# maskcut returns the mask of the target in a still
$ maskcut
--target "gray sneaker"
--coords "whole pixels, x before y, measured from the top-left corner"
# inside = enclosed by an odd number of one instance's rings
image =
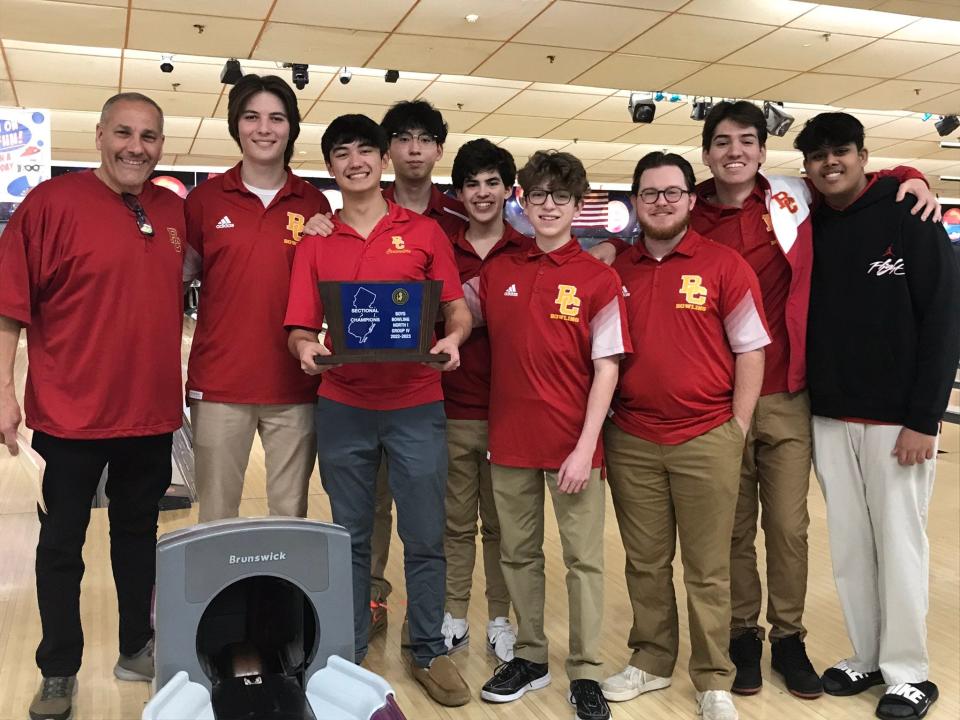
[[[154,677],[154,641],[152,637],[143,648],[135,654],[130,656],[120,653],[114,669],[114,674],[118,679],[126,681],[140,681],[151,682]]]
[[[41,684],[30,705],[29,714],[31,720],[69,720],[72,712],[72,698],[77,689],[76,676],[54,676],[42,678]]]

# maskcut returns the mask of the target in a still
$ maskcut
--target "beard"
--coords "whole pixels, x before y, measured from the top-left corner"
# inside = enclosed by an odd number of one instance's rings
[[[688,213],[681,216],[677,216],[677,219],[668,226],[659,226],[655,227],[646,223],[643,219],[638,218],[638,221],[645,237],[655,240],[663,241],[672,239],[682,233],[687,228],[689,217]]]

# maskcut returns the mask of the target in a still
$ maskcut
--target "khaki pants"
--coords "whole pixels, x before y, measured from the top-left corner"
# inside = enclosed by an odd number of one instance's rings
[[[681,445],[658,445],[626,433],[609,421],[603,429],[609,482],[626,556],[626,583],[633,611],[633,624],[627,644],[633,651],[630,664],[656,676],[671,677],[678,656],[679,632],[672,563],[679,534],[687,602],[691,650],[689,673],[697,691],[731,689],[735,669],[728,656],[730,611],[729,544],[736,506],[738,481],[744,437],[734,419]]]
[[[808,560],[807,532],[809,523],[807,503],[811,465],[810,412],[808,394],[803,391],[798,393],[777,393],[760,397],[747,437],[740,478],[740,489],[731,547],[731,635],[735,637],[750,629],[757,628],[762,639],[765,630],[758,625],[762,594],[755,547],[758,517],[764,532],[767,574],[767,620],[771,627],[770,634],[773,639],[780,639],[797,633],[807,634],[802,622],[807,584]]]
[[[258,431],[264,448],[268,505],[270,515],[306,517],[308,485],[316,460],[316,439],[313,420],[314,404],[265,405],[222,403],[195,400],[190,403],[200,522],[237,517],[254,434]]]
[[[376,480],[374,525],[371,541],[371,601],[385,603],[392,591],[392,585],[385,577],[386,566],[388,562],[393,525],[393,501],[388,480],[388,465],[385,453],[381,460]]]
[[[543,547],[544,533],[544,484],[550,489],[562,545],[569,605],[569,653],[565,668],[570,680],[583,679],[602,680],[604,675],[600,653],[603,606],[603,534],[605,503],[604,486],[598,469],[593,471],[585,490],[573,495],[557,492],[557,471],[509,467],[491,464],[491,474],[496,507],[501,523],[501,562],[503,573],[518,620],[518,634],[514,655],[535,663],[548,663],[548,644],[544,629],[545,580]]]
[[[500,527],[494,500],[489,463],[487,457],[488,426],[485,420],[447,420],[448,467],[446,505],[445,551],[447,562],[446,595],[446,609],[454,618],[466,618],[469,605],[476,554],[477,519],[480,518],[488,613],[490,619],[508,616],[510,601],[500,564]]]

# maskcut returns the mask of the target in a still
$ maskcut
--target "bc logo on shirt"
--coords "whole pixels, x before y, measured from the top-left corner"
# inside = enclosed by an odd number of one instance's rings
[[[558,284],[558,294],[554,303],[559,306],[559,313],[551,313],[549,318],[575,322],[579,322],[579,312],[581,301],[576,294],[577,290],[576,286],[570,285]]]
[[[405,242],[402,236],[391,236],[391,243],[392,247],[387,250],[387,254],[408,254],[412,252],[405,247]]]
[[[287,211],[288,223],[286,227],[292,234],[292,238],[288,238],[284,240],[284,244],[296,246],[301,240],[302,232],[305,222],[304,216],[300,214]]]
[[[707,289],[702,285],[702,276],[698,275],[681,275],[681,286],[678,293],[685,296],[686,302],[676,304],[676,309],[689,309],[706,312]]]

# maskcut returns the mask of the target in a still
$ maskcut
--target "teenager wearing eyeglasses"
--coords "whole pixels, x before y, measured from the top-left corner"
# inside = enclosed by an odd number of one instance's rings
[[[545,591],[543,541],[543,503],[549,488],[564,549],[570,616],[569,652],[566,665],[571,701],[580,720],[607,720],[610,712],[598,685],[603,676],[600,642],[603,610],[603,538],[605,492],[600,470],[602,452],[598,438],[617,381],[620,358],[631,349],[617,273],[582,250],[570,229],[589,187],[582,163],[570,153],[537,151],[519,172],[524,209],[535,231],[535,243],[528,251],[497,255],[484,265],[480,277],[481,313],[487,325],[491,349],[491,383],[489,413],[489,451],[494,498],[501,529],[501,566],[519,622],[513,661],[503,664],[483,687],[481,697],[488,702],[510,702],[551,682],[544,622]]]
[[[158,503],[170,483],[172,434],[182,423],[180,353],[182,316],[183,201],[175,194],[148,181],[163,151],[163,112],[152,99],[134,92],[111,96],[103,107],[95,134],[102,164],[94,170],[67,174],[42,183],[23,200],[0,239],[0,432],[9,453],[17,455],[17,430],[22,416],[14,391],[14,361],[21,327],[26,327],[29,366],[25,396],[26,425],[34,430],[32,445],[47,463],[42,489],[47,513],[38,512],[40,528],[36,554],[36,581],[42,637],[35,657],[43,678],[28,712],[32,720],[69,717],[84,645],[79,603],[84,564],[82,554],[93,499],[104,467],[109,466],[106,490],[109,501],[111,559],[119,609],[119,656],[113,673],[121,680],[150,681],[154,675],[150,607],[154,581]]]
[[[763,376],[764,348],[770,342],[763,315],[760,291],[755,274],[736,252],[705,238],[688,226],[695,202],[693,167],[679,155],[654,152],[641,159],[634,172],[632,198],[643,233],[638,243],[613,263],[622,280],[632,342],[637,351],[622,362],[619,391],[603,434],[609,481],[627,559],[626,580],[634,615],[628,643],[633,653],[625,670],[602,683],[606,699],[623,702],[648,691],[669,686],[679,650],[679,630],[671,566],[679,534],[690,620],[690,675],[697,693],[698,713],[706,720],[737,720],[730,691],[735,669],[727,654],[730,611],[729,576],[729,541],[737,502],[741,454]]]

